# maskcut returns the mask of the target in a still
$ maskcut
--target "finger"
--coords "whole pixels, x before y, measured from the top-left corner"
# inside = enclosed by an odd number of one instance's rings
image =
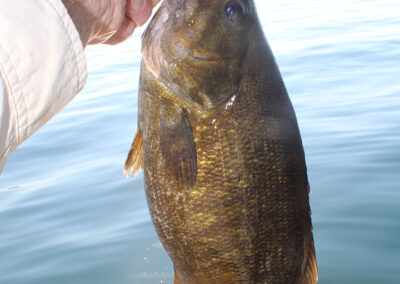
[[[160,1],[161,0],[159,0],[152,0],[153,9]]]
[[[103,43],[107,44],[114,45],[126,40],[130,36],[131,36],[134,31],[136,27],[136,24],[129,17],[125,17],[125,18],[121,26],[117,32],[110,38]]]
[[[127,5],[126,15],[130,18],[135,22],[136,26],[140,26],[144,24],[148,19],[151,15],[153,6],[153,2],[149,0],[128,0]]]

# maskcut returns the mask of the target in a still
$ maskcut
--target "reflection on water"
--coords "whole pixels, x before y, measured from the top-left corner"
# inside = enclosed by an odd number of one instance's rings
[[[400,4],[397,0],[298,1],[286,0],[277,2],[257,0],[258,9],[267,37],[276,57],[296,110],[304,142],[312,191],[311,202],[321,283],[399,283],[400,277],[400,194],[398,183],[400,168],[400,82],[400,19],[398,15]],[[172,283],[172,265],[161,245],[151,224],[144,195],[142,174],[136,180],[125,180],[121,170],[136,128],[137,96],[140,56],[140,35],[136,34],[131,40],[117,47],[91,47],[88,51],[90,74],[86,89],[61,113],[11,155],[0,180],[0,283]]]

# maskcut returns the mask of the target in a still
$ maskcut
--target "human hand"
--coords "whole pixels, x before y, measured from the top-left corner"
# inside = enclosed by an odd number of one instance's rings
[[[143,25],[150,16],[153,8],[160,0],[62,0],[80,35],[81,40],[84,46],[88,44],[106,43],[107,44],[116,44],[125,40],[132,34],[136,27]]]

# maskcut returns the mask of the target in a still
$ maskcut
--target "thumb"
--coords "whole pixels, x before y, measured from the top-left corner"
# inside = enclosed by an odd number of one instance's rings
[[[126,16],[131,19],[137,25],[135,26],[140,26],[144,24],[148,19],[151,16],[153,5],[156,1],[146,0],[128,0],[127,5]]]

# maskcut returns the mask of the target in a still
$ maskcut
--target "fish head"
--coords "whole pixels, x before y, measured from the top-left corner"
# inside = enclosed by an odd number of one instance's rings
[[[253,0],[165,0],[154,17],[143,36],[143,46],[142,51],[144,64],[158,80],[165,84],[174,94],[186,103],[204,110],[211,110],[225,102],[238,91],[243,72],[243,63],[248,55],[250,42],[255,40],[254,33],[260,33],[259,24]]]

